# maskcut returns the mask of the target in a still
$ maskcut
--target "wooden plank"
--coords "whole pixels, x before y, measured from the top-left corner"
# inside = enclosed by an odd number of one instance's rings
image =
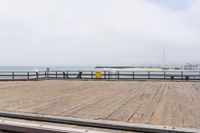
[[[146,111],[147,109],[148,111],[149,105],[151,102],[154,96],[158,91],[160,86],[159,82],[156,82],[152,88],[146,88],[148,89],[144,91],[147,93],[149,93],[146,98],[142,100],[143,99],[139,99],[140,106],[137,107],[135,111],[134,109],[134,112],[131,113],[132,115],[129,119],[128,121],[130,122],[137,123],[142,123],[140,122],[141,120],[141,119]]]
[[[123,90],[119,93],[115,95],[112,95],[93,105],[83,109],[76,113],[71,116],[78,117],[83,117],[97,119],[104,119],[108,117],[112,112],[116,110],[125,103],[131,98],[132,98],[132,94],[134,94],[137,89],[137,85],[135,86],[130,83],[127,85],[128,84],[121,86]]]
[[[109,99],[110,96],[117,95],[123,91],[125,90],[121,89],[119,85],[115,86],[117,87],[113,87],[113,86],[106,89],[109,89],[109,91],[105,91],[102,87],[101,93],[102,91],[106,93],[102,96],[100,97],[99,96],[97,93],[95,93],[95,95],[97,94],[98,96],[94,96],[97,97],[99,97],[98,99],[91,99],[91,102],[86,103],[88,104],[83,104],[83,105],[70,109],[72,110],[68,110],[66,111],[61,113],[60,115],[67,116],[72,116],[72,115],[77,113],[80,112],[80,111],[90,107],[104,100],[105,99]]]
[[[54,114],[58,115],[58,114],[62,115],[67,114],[64,112],[68,112],[74,109],[75,108],[79,108],[79,106],[82,107],[88,104],[92,104],[94,102],[98,101],[104,97],[104,95],[112,94],[112,92],[118,91],[116,88],[110,87],[107,88],[104,84],[99,84],[101,85],[96,84],[96,86],[92,87],[87,87],[85,88],[81,91],[77,93],[73,93],[68,95],[69,96],[64,96],[59,99],[58,99],[51,104],[51,103],[46,106],[46,108],[39,109],[35,112],[38,113],[45,113],[45,112],[49,114]],[[101,92],[106,92],[109,94],[103,93]],[[54,108],[50,108],[53,106],[54,106]],[[103,89],[98,89],[101,88]],[[69,99],[71,100],[66,100]],[[52,105],[53,104],[55,105]]]
[[[118,121],[138,123],[142,123],[173,126],[184,127],[189,127],[200,128],[200,116],[199,112],[200,108],[200,82],[176,82],[154,81],[69,81],[51,80],[49,81],[39,81],[35,82],[31,81],[23,82],[0,82],[0,110],[15,111],[43,114],[48,114],[61,116],[96,119],[108,119]]]
[[[179,85],[182,87],[182,95],[184,98],[182,100],[182,104],[181,102],[182,107],[182,111],[184,124],[184,127],[195,127],[197,126],[195,120],[194,115],[192,113],[191,105],[195,106],[191,97],[190,96],[190,92],[191,94],[190,88],[186,88],[188,87],[187,84],[183,83]]]
[[[163,95],[160,101],[157,105],[151,118],[150,119],[150,123],[155,124],[160,123],[162,120],[163,115],[164,107],[165,106],[167,101],[166,102],[166,97],[167,89],[164,89]],[[163,85],[159,84],[161,85],[156,89],[160,89],[162,87],[160,86],[166,87],[166,83],[163,83]],[[148,105],[151,104],[151,100],[152,101],[154,97],[152,96],[156,95],[155,94],[151,96],[152,98],[149,100]],[[143,113],[144,115],[144,112]]]
[[[141,119],[140,118],[140,122],[147,124],[151,124],[148,122],[150,122],[151,118],[154,114],[154,111],[157,105],[160,101],[162,97],[164,90],[161,86],[160,87],[153,97],[151,101],[147,106],[148,106],[145,111]]]
[[[33,104],[37,104],[35,106],[33,105],[29,105],[27,102],[27,108],[23,108],[25,107],[23,105],[20,110],[23,111],[27,111],[36,112],[34,113],[41,112],[39,113],[45,112],[55,114],[57,114],[66,110],[74,106],[79,105],[84,103],[81,102],[85,102],[86,98],[88,98],[87,95],[92,95],[95,91],[96,90],[96,92],[101,91],[98,89],[99,90],[95,89],[96,85],[97,86],[104,88],[105,85],[101,84],[96,84],[88,86],[87,85],[85,86],[81,84],[80,85],[71,87],[66,87],[71,89],[65,89],[61,90],[60,91],[59,87],[53,88],[58,90],[54,92],[57,92],[55,93],[50,93],[49,95],[45,96],[45,94],[43,94],[45,102],[42,102],[39,98],[38,100],[33,102]],[[59,94],[58,92],[59,92],[61,93]]]
[[[83,82],[73,84],[73,81],[71,84],[67,84],[70,82],[59,82],[58,80],[58,83],[56,82],[53,83],[55,84],[45,85],[46,83],[45,81],[43,86],[43,84],[38,86],[36,85],[35,85],[32,87],[27,86],[31,89],[27,90],[23,89],[28,87],[21,87],[20,92],[16,93],[14,89],[13,90],[14,94],[13,97],[10,98],[5,100],[6,104],[11,103],[16,105],[13,108],[13,110],[26,111],[34,111],[34,109],[35,107],[37,111],[38,110],[37,106],[47,105],[49,108],[49,103],[56,101],[56,99],[58,99],[64,95],[70,95],[73,93],[85,91],[85,89],[82,87],[79,87],[84,85],[86,87],[86,90],[89,89],[89,85],[91,87],[93,87],[99,84],[92,84],[88,85]],[[3,102],[3,100],[0,101],[1,102]],[[6,106],[5,103],[4,105]],[[20,96],[19,94],[20,93]]]
[[[173,105],[172,114],[172,118],[171,125],[178,126],[184,127],[182,126],[184,126],[183,122],[184,124],[182,113],[182,105],[181,107],[182,99],[182,94],[181,96],[182,88],[178,85],[180,84],[176,84],[175,86],[174,84],[173,91]]]
[[[111,114],[108,118],[108,119],[113,120],[124,121],[128,122],[130,118],[131,118],[133,114],[137,109],[138,107],[143,106],[142,103],[142,99],[146,97],[147,96],[148,98],[148,92],[152,89],[150,88],[154,88],[156,84],[154,82],[146,84],[148,87],[140,88],[138,91],[140,92],[135,92],[137,93],[133,94],[133,98],[132,98],[117,110]]]
[[[197,87],[192,84],[194,83],[188,85],[191,87],[189,87],[191,91],[191,95],[193,95],[194,101],[192,102],[196,105],[194,106],[192,106],[192,113],[194,116],[196,125],[198,126],[196,127],[200,127],[200,113],[195,110],[200,110],[200,91],[199,93],[200,88],[197,88]]]

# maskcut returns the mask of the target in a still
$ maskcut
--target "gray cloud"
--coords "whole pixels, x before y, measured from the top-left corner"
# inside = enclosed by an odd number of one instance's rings
[[[183,63],[189,61],[196,62],[200,62],[199,58],[200,40],[199,36],[200,32],[199,20],[200,10],[199,8],[200,4],[199,0],[185,0],[184,4],[178,7],[181,2],[177,0],[175,4],[169,3],[162,3],[158,0],[151,1],[147,0],[85,0],[84,2],[81,0],[28,0],[30,1],[22,0],[1,0],[0,5],[0,65],[98,65],[122,65],[145,64],[158,64],[162,62],[162,51],[165,47],[167,56],[167,63]],[[171,6],[174,8],[165,8]]]

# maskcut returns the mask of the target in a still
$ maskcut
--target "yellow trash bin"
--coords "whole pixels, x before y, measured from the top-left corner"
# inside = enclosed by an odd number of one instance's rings
[[[101,71],[96,71],[95,77],[99,79],[100,78],[102,78],[102,74]]]

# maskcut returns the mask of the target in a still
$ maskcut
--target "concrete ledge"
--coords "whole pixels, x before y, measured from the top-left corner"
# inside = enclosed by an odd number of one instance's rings
[[[101,128],[128,131],[146,132],[161,133],[200,133],[200,129],[186,128],[173,127],[169,126],[153,125],[139,124],[120,122],[104,120],[95,120],[78,118],[66,117],[53,116],[49,115],[32,114],[26,113],[10,112],[4,111],[0,111],[0,117],[5,117],[21,119],[27,120],[31,120],[45,122],[50,122],[63,124],[67,124],[85,126]]]

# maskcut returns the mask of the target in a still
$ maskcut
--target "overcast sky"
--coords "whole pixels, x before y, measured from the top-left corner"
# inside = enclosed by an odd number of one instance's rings
[[[178,64],[188,62],[200,63],[200,0],[0,0],[0,66],[17,65],[46,65],[63,66],[82,65],[86,66],[97,65],[121,65],[162,64],[163,54],[163,48],[166,52],[166,62],[169,64],[174,63]]]

